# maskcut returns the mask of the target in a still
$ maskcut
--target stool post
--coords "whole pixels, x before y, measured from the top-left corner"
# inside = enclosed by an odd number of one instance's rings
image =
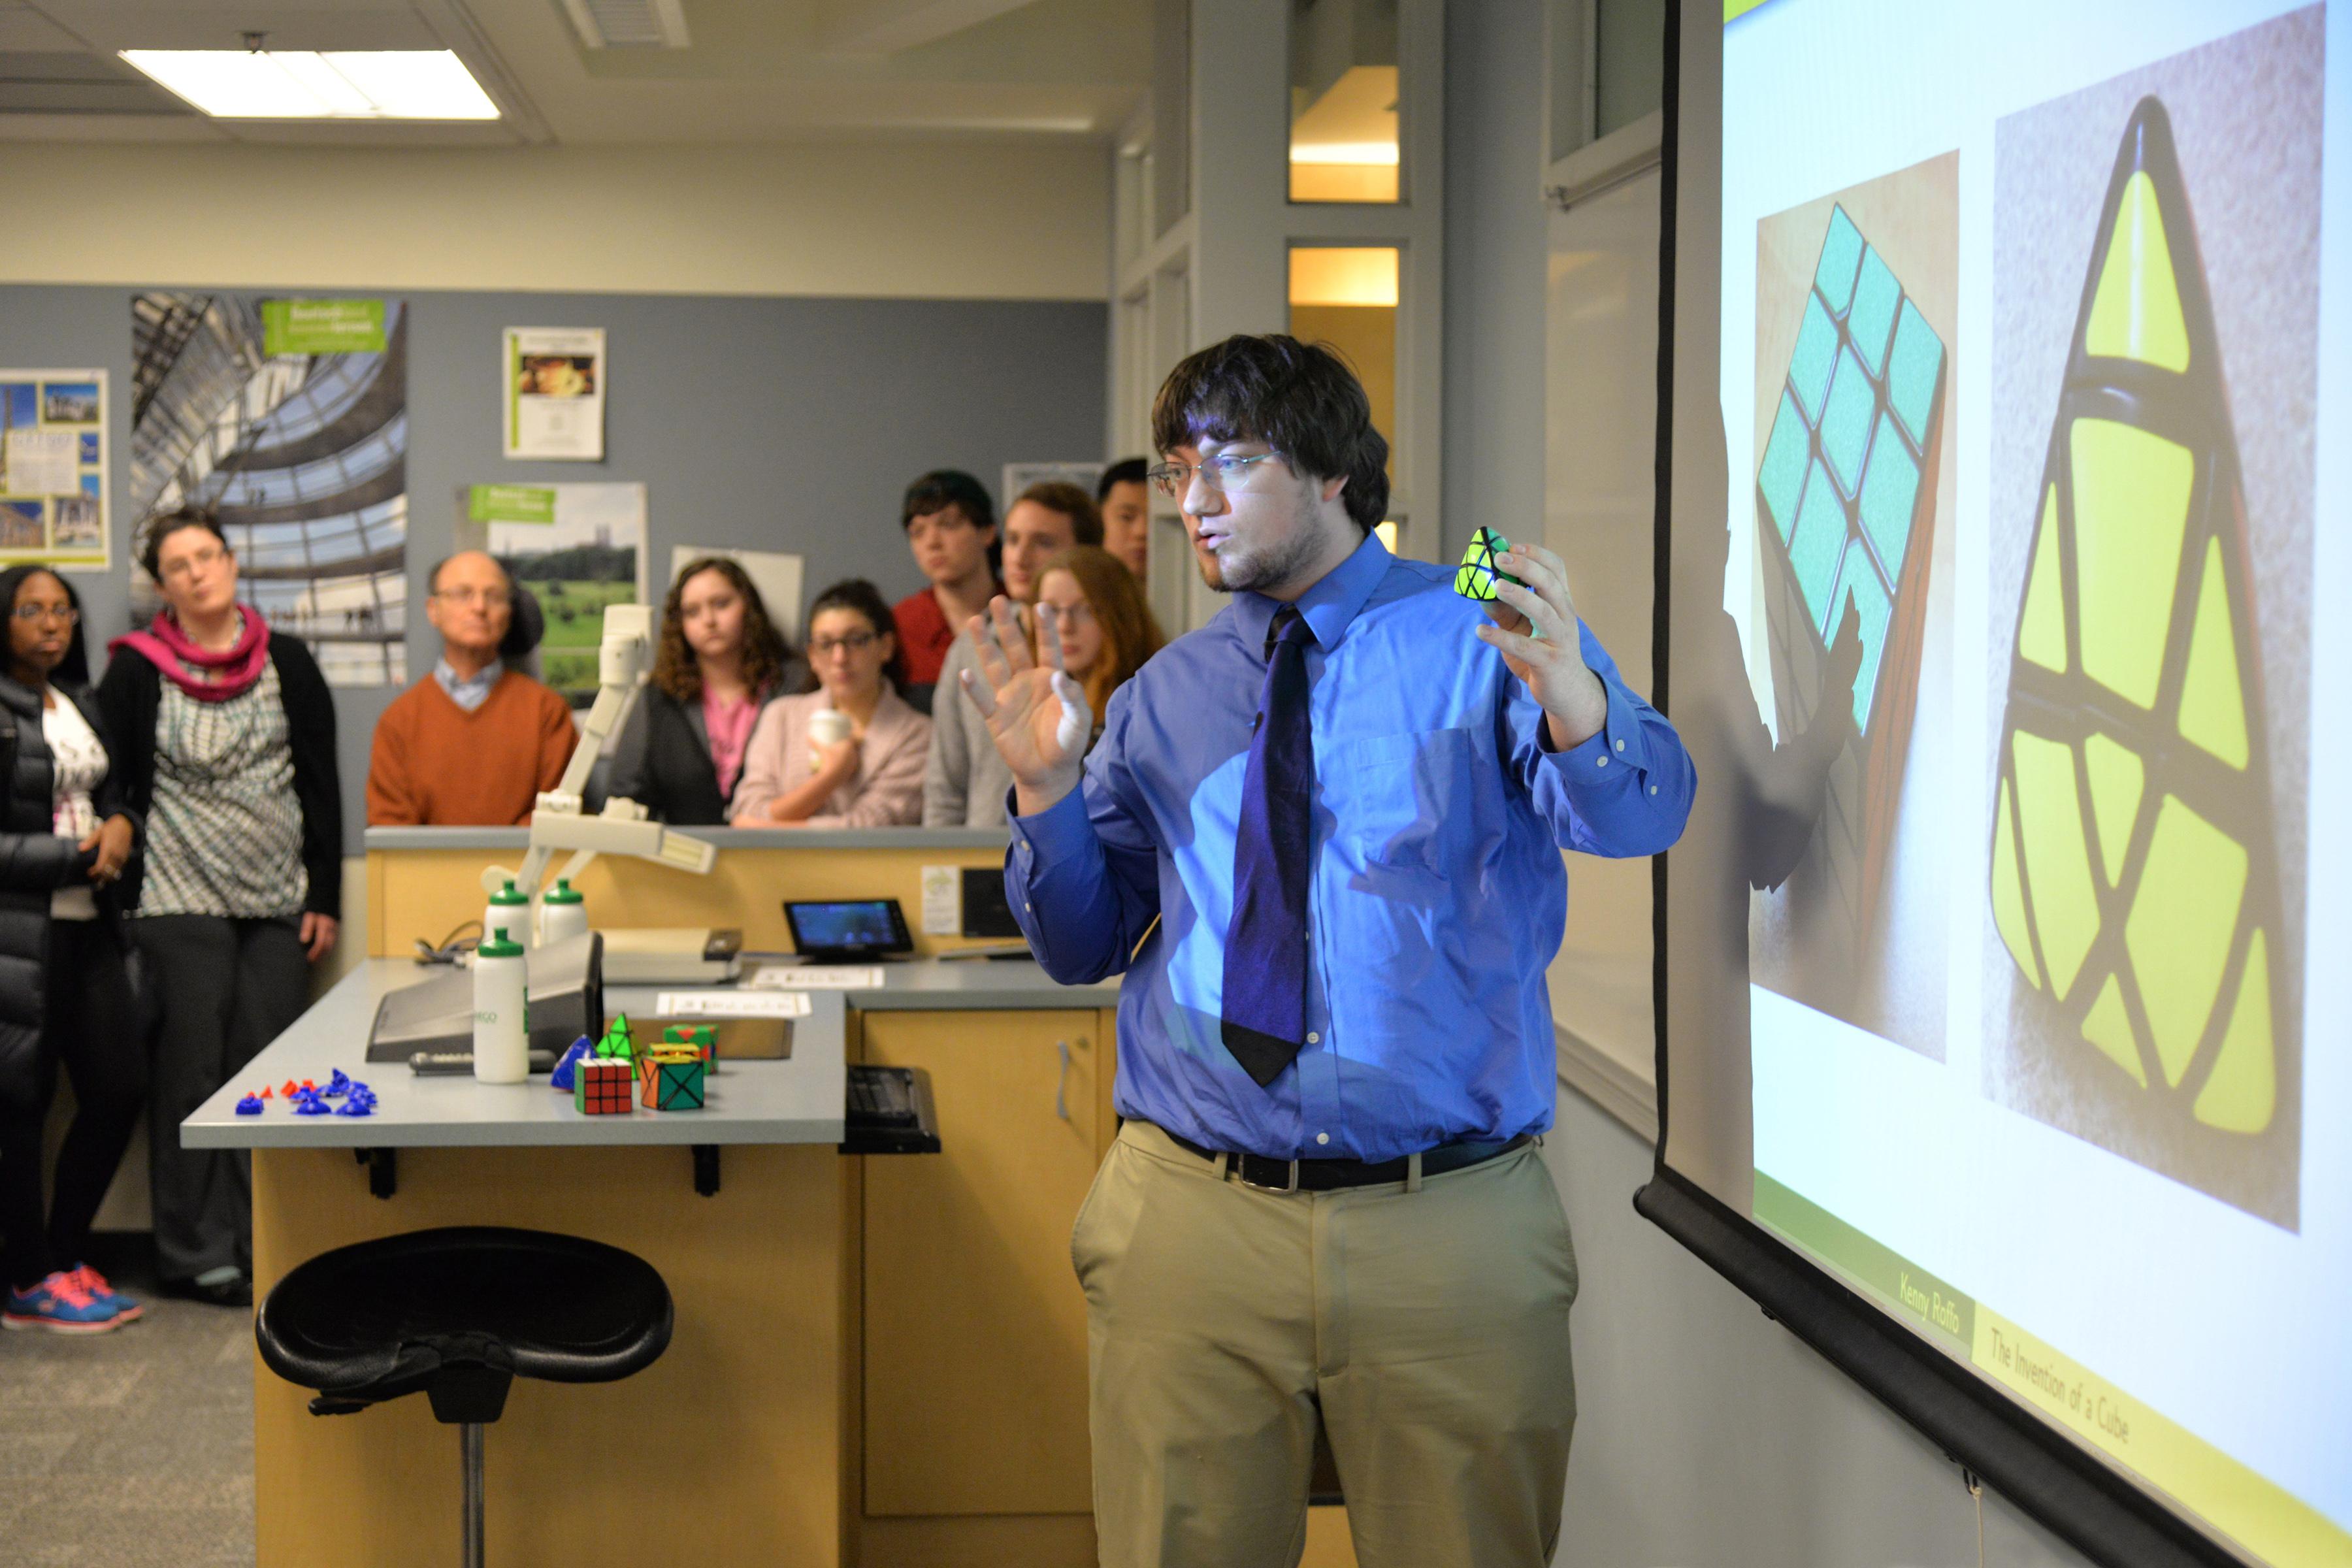
[[[484,1460],[484,1426],[479,1422],[467,1422],[461,1425],[461,1451],[463,1469],[463,1568],[483,1568],[485,1522]]]

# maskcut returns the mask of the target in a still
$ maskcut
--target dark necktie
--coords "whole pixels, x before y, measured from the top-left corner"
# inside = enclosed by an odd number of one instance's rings
[[[1314,634],[1294,605],[1283,605],[1276,613],[1268,634],[1267,668],[1243,788],[1234,850],[1233,910],[1224,949],[1222,1037],[1228,1049],[1261,1087],[1268,1086],[1291,1063],[1304,1044],[1307,973],[1307,920],[1314,764],[1306,654]]]

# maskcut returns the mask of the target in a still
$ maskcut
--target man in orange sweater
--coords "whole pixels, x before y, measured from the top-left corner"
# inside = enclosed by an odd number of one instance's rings
[[[499,653],[512,622],[515,587],[502,565],[478,550],[454,555],[434,569],[426,616],[443,641],[443,653],[434,670],[387,707],[374,731],[366,794],[369,826],[515,825],[529,822],[539,792],[556,787],[575,744],[576,731],[568,708],[559,694],[518,670],[505,668]]]

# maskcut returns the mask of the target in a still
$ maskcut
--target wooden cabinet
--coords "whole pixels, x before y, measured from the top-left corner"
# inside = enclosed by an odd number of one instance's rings
[[[1086,1310],[1069,1258],[1069,1231],[1113,1131],[1108,1101],[1113,1036],[1110,1013],[1088,1010],[876,1012],[861,1015],[864,1059],[927,1069],[936,1092],[943,1150],[938,1156],[866,1158],[863,1163],[863,1499],[866,1516],[1089,1515],[1091,1508]]]

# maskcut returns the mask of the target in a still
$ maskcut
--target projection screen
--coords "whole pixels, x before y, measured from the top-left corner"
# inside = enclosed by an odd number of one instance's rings
[[[2235,0],[1981,0],[1969,6],[1849,0],[1682,3],[1670,44],[1661,437],[1660,684],[1700,773],[1692,827],[1662,872],[1659,1171],[1639,1206],[1973,1469],[2101,1562],[2352,1564],[2352,834],[2325,803],[2352,796],[2352,539],[2344,524],[2352,202],[2345,133],[2347,7]]]

